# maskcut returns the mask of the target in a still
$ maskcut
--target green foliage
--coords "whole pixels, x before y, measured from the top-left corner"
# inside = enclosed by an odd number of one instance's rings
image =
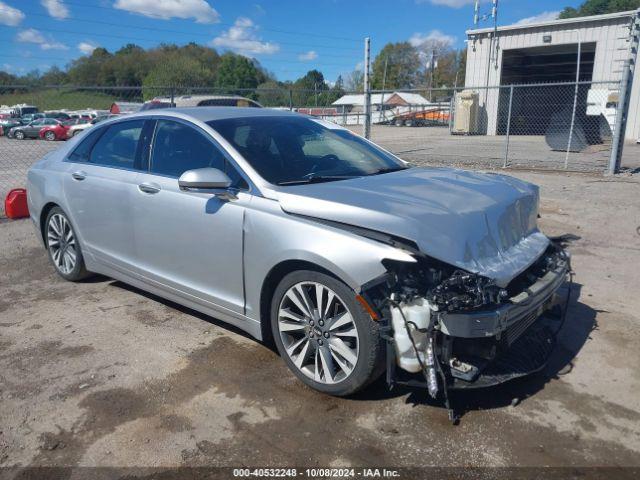
[[[221,56],[219,65],[217,70],[215,83],[217,87],[231,90],[238,89],[253,89],[266,80],[266,75],[256,67],[251,60],[243,56],[230,53],[226,53]]]
[[[41,111],[50,110],[71,109],[69,110],[90,108],[97,109],[109,109],[112,103],[118,100],[135,101],[132,97],[133,92],[125,91],[120,91],[111,95],[107,92],[94,90],[66,89],[49,89],[43,88],[12,90],[10,91],[3,90],[0,86],[0,105],[8,105],[23,104],[36,105]]]
[[[312,107],[317,106],[321,107],[328,106],[344,94],[344,90],[337,85],[332,88],[326,82],[323,75],[320,71],[314,69],[309,71],[302,77],[297,80],[291,85],[292,91],[293,106],[298,107]]]
[[[383,83],[385,89],[395,89],[410,88],[414,87],[422,82],[424,71],[420,57],[417,49],[407,42],[387,43],[374,60],[372,67],[372,86],[375,90],[383,88]],[[385,64],[386,66],[386,77],[385,74]]]
[[[177,52],[166,56],[163,62],[158,64],[148,73],[143,82],[144,99],[148,100],[156,96],[169,94],[171,88],[156,88],[159,87],[170,87],[180,89],[187,87],[210,87],[214,84],[215,74],[207,65],[201,63],[195,58],[188,56],[183,56]]]
[[[465,74],[467,53],[465,49],[457,51],[452,49],[448,44],[434,40],[428,41],[416,48],[407,42],[387,44],[376,57],[372,66],[372,88],[391,90],[430,85],[434,88],[443,87],[450,87],[454,85],[463,83]],[[356,71],[348,81],[347,90],[362,90],[361,76]],[[433,79],[431,79],[432,72],[427,64],[432,55],[436,57],[437,65],[433,71]],[[422,59],[420,53],[424,54]]]
[[[559,18],[563,19],[611,13],[634,10],[640,7],[640,0],[585,0],[578,8],[566,7],[560,14]]]
[[[288,90],[279,82],[271,80],[260,84],[257,88],[257,99],[264,107],[289,106],[289,99]]]

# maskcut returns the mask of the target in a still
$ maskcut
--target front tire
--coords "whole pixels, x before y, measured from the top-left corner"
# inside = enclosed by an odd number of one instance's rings
[[[272,300],[271,313],[271,325],[274,339],[279,352],[287,365],[303,383],[321,392],[337,396],[346,396],[359,391],[377,378],[383,370],[383,343],[379,333],[379,326],[366,312],[357,300],[355,292],[342,282],[331,276],[316,271],[296,271],[285,276],[277,287]]]
[[[14,137],[19,140],[23,140],[25,139],[25,135],[24,132],[20,131],[16,132],[15,131]]]
[[[58,207],[53,207],[48,214],[45,223],[45,240],[49,258],[59,275],[66,280],[71,281],[79,281],[91,275],[86,269],[80,246],[72,226],[68,218],[62,209]]]
[[[50,131],[46,131],[44,136],[45,140],[50,141],[54,141],[56,140],[56,136],[54,132]]]

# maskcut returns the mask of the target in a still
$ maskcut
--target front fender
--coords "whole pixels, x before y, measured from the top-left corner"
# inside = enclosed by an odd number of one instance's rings
[[[367,238],[305,218],[290,215],[283,212],[276,201],[256,197],[247,211],[244,233],[245,242],[244,250],[246,299],[246,315],[255,320],[260,320],[260,296],[264,282],[269,274],[275,267],[283,262],[294,260],[312,263],[330,272],[348,285],[356,292],[360,292],[361,286],[383,275],[387,271],[382,263],[385,258],[403,262],[412,262],[416,261],[409,253]]]

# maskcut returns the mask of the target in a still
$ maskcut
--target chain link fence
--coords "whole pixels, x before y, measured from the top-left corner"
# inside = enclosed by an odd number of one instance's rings
[[[618,110],[619,82],[581,82],[556,84],[499,86],[486,88],[420,89],[401,91],[372,91],[371,96],[371,140],[413,164],[476,168],[519,168],[604,172],[609,161]],[[0,86],[0,199],[11,189],[24,186],[29,167],[48,152],[59,147],[67,138],[82,131],[110,115],[126,115],[141,108],[144,102],[155,98],[160,100],[159,106],[194,104],[201,100],[210,105],[246,105],[246,102],[219,97],[234,95],[258,102],[268,108],[292,110],[343,125],[361,135],[365,119],[364,96],[361,92],[345,92],[336,90],[264,89],[214,89],[200,88],[140,87]],[[623,167],[640,159],[640,147],[629,145],[624,149]],[[42,124],[42,116],[64,120],[64,129]]]
[[[415,100],[420,96],[420,103],[395,106],[377,105],[372,101],[372,139],[405,159],[414,163],[472,168],[517,168],[604,172],[609,164],[618,111],[619,81],[518,85],[472,88],[425,90],[414,90],[394,93]],[[373,99],[380,92],[374,92]]]

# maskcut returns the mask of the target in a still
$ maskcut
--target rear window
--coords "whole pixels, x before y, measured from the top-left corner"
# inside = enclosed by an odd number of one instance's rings
[[[93,147],[89,156],[88,162],[97,165],[119,168],[132,169],[136,168],[136,160],[140,138],[144,124],[144,120],[137,120],[114,124],[103,134]]]

